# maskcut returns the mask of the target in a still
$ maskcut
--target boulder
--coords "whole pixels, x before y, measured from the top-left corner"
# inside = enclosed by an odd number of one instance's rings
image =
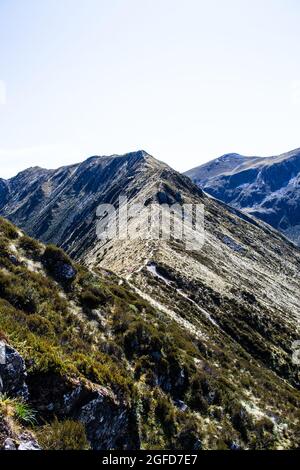
[[[72,265],[68,264],[62,264],[62,265],[57,267],[57,276],[63,281],[72,281],[75,279],[76,275],[76,271]]]
[[[137,449],[140,445],[137,424],[137,420],[131,408],[126,402],[119,400],[112,391],[105,387],[78,380],[70,380],[60,377],[55,374],[30,375],[28,382],[32,407],[38,412],[40,418],[50,422],[55,416],[60,420],[69,419],[80,421],[85,427],[88,440],[93,450],[124,449]]]
[[[6,394],[12,397],[17,397],[22,399],[27,400],[28,396],[28,388],[25,382],[27,376],[25,363],[23,358],[21,356],[15,349],[4,343],[0,343],[1,350],[0,357],[0,393]]]
[[[16,444],[14,440],[10,438],[8,438],[4,441],[3,446],[3,448],[4,450],[13,451],[17,450],[17,448]]]
[[[42,449],[40,447],[36,440],[30,433],[25,432],[18,437],[19,442],[17,450],[22,451],[37,451]]]
[[[41,449],[35,438],[30,434],[28,433],[24,433],[18,436],[17,436],[13,439],[9,437],[5,439],[4,443],[3,444],[3,450],[10,451],[17,451],[15,450],[24,451],[36,451],[41,450]]]
[[[140,447],[140,443],[138,433],[137,421],[133,415],[132,411],[124,404],[119,403],[111,392],[103,388],[99,388],[94,399],[90,401],[81,408],[78,415],[78,419],[85,425],[87,436],[93,450],[99,450],[120,449],[125,450],[136,449]]]

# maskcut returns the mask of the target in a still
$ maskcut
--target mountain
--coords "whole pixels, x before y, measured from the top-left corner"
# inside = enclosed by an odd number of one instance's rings
[[[114,387],[115,374],[111,377],[94,372],[95,364],[82,366],[82,371],[88,371],[90,379],[116,393],[122,387],[125,371],[138,394],[131,415],[138,433],[131,436],[131,444],[145,448],[207,449],[292,448],[299,446],[299,367],[294,363],[295,343],[299,338],[300,296],[299,284],[300,250],[272,227],[207,195],[188,178],[141,151],[122,156],[93,157],[82,163],[56,170],[30,169],[5,182],[7,199],[0,202],[1,213],[42,241],[59,244],[92,276],[100,276],[101,289],[109,291],[98,308],[92,309],[95,294],[89,285],[87,299],[92,327],[104,332],[103,347],[110,360],[121,360],[121,378]],[[204,244],[187,249],[187,243],[195,231],[191,227],[183,238],[175,235],[181,223],[180,212],[174,212],[170,240],[148,235],[149,208],[160,207],[162,217],[166,215],[170,204],[196,204],[204,209]],[[98,205],[112,203],[118,206],[120,195],[127,195],[130,214],[127,228],[121,223],[120,238],[98,239],[96,235]],[[67,291],[65,295],[79,307],[76,293]],[[136,203],[143,203],[145,210],[138,211]],[[61,324],[55,316],[52,323]],[[124,236],[126,229],[132,237]],[[69,343],[61,340],[66,349]],[[115,303],[109,303],[112,295]]]
[[[51,242],[60,245],[73,255],[79,257],[95,240],[95,221],[96,209],[99,203],[116,203],[123,189],[130,198],[147,184],[149,174],[155,174],[166,166],[157,162],[145,152],[141,151],[122,156],[102,157],[92,157],[80,164],[63,167],[57,170],[45,170],[37,167],[28,169],[15,177],[5,182],[5,191],[2,198],[0,192],[0,213],[14,222],[31,235],[45,242]]]
[[[277,156],[264,158],[260,157],[246,157],[236,154],[228,154],[191,170],[186,173],[193,181],[207,192],[216,198],[266,222],[281,232],[296,244],[300,245],[300,149]]]
[[[0,178],[0,197],[1,205],[5,204],[7,202],[8,190],[8,186],[6,181]]]

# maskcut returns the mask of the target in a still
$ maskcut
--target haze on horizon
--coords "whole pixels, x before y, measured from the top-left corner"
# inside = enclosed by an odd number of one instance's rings
[[[299,29],[300,5],[297,0],[209,0],[85,0],[38,1],[0,0],[0,139],[1,177],[9,177],[30,166],[53,168],[81,161],[92,155],[122,154],[142,148],[182,172],[228,152],[264,156],[276,155],[300,147],[300,68],[299,57],[300,33]]]

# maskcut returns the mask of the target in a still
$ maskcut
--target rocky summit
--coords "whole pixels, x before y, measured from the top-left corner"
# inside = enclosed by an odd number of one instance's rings
[[[289,449],[299,447],[299,368],[293,359],[296,342],[299,338],[300,296],[299,282],[300,250],[271,226],[208,195],[188,178],[143,151],[122,156],[92,157],[82,163],[54,170],[31,168],[7,181],[1,181],[0,213],[19,227],[1,219],[0,296],[0,331],[10,357],[19,357],[14,366],[24,369],[16,390],[9,389],[0,403],[0,445],[17,444],[24,432],[42,448],[62,448],[125,449]],[[174,236],[181,220],[179,213],[174,211],[170,238],[144,236],[149,213],[136,210],[138,202],[146,208],[158,207],[163,217],[170,205],[197,205],[204,210],[204,245],[187,249],[187,237]],[[102,239],[97,237],[97,207],[101,204],[112,204],[120,209],[120,196],[126,196],[131,215],[118,238]],[[7,377],[6,365],[2,365],[0,376]],[[26,408],[25,421],[19,410],[21,405]],[[244,157],[234,156],[236,164]]]
[[[296,244],[300,246],[300,148],[278,156],[265,158],[259,157],[245,157],[238,154],[228,154],[193,169],[185,174],[208,193],[216,198],[266,222],[281,232]]]

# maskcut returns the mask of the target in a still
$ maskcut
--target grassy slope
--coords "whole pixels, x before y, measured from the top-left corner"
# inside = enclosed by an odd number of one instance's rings
[[[91,388],[95,384],[107,386],[126,407],[134,409],[143,448],[197,448],[200,444],[204,448],[229,448],[235,443],[244,448],[294,447],[299,444],[296,430],[299,414],[299,393],[271,374],[263,370],[242,351],[235,351],[213,344],[208,348],[192,337],[177,324],[140,298],[115,276],[105,271],[91,272],[71,262],[63,252],[50,248],[46,249],[47,259],[58,256],[61,262],[73,265],[77,273],[75,280],[64,284],[46,260],[44,246],[30,239],[5,220],[0,219],[0,336],[4,338],[24,356],[28,369],[29,379],[54,375],[70,382],[79,381]],[[246,392],[252,373],[257,383],[257,388],[265,391],[266,402],[279,401],[289,427],[282,427],[281,417],[275,424],[271,416],[256,416],[244,407],[241,399]],[[38,436],[45,426],[57,430],[58,425],[54,416],[37,416],[34,431]],[[241,376],[234,380],[228,378],[234,372],[231,366],[235,362],[249,370],[243,384]],[[180,400],[187,405],[187,409],[180,409]],[[85,439],[79,439],[80,446],[86,447]],[[223,368],[215,367],[216,362],[221,363]],[[0,405],[0,412],[5,419],[3,410]],[[34,407],[30,400],[28,406]]]

